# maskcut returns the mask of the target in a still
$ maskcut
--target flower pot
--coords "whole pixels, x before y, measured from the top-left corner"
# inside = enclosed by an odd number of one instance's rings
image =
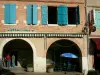
[[[33,68],[31,67],[27,67],[27,71],[29,72],[33,72]]]
[[[49,74],[50,72],[54,72],[53,68],[49,68],[48,70]]]
[[[89,70],[87,75],[100,75],[98,71],[94,70]]]

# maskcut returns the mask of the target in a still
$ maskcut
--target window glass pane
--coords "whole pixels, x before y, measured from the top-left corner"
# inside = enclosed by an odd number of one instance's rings
[[[57,24],[57,7],[49,6],[48,9],[48,24]]]

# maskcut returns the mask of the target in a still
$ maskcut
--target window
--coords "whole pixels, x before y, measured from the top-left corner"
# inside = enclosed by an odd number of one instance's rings
[[[5,4],[4,7],[5,5],[4,14],[4,23],[7,24],[16,24],[16,4]]]
[[[74,7],[68,7],[68,24],[76,24],[76,8]],[[74,12],[74,13],[73,14],[73,12]]]
[[[49,6],[48,9],[48,24],[57,24],[57,7],[55,7]]]
[[[60,25],[64,26],[62,25],[75,24],[80,24],[80,17],[79,10],[79,6],[75,7],[69,7],[62,5],[61,5],[57,7],[50,6],[42,5],[42,23],[43,25],[52,24],[56,24]]]
[[[96,28],[100,28],[100,9],[95,9],[91,10],[88,14],[88,18],[90,25],[94,25]]]
[[[35,4],[31,5],[32,4],[27,5],[26,15],[27,13],[26,17],[28,26],[29,25],[33,25],[37,24],[38,19],[37,12],[37,5]]]
[[[100,28],[100,10],[95,10],[95,14],[94,25],[97,27],[95,28]]]

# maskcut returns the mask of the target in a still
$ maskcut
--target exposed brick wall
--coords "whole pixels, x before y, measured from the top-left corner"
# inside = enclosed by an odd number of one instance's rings
[[[37,32],[82,32],[82,29],[85,24],[85,11],[84,4],[84,0],[63,0],[66,1],[65,3],[63,2],[59,3],[59,1],[60,1],[62,0],[60,0],[58,1],[53,3],[54,2],[47,2],[47,0],[42,0],[38,1],[39,0],[32,2],[34,1],[30,1],[16,0],[12,1],[14,0],[6,1],[8,0],[2,0],[1,2],[0,0],[0,32],[4,32],[8,30],[9,28],[24,29],[33,30]],[[26,21],[26,9],[24,9],[24,5],[25,6],[28,4],[38,4],[38,6],[42,6],[40,5],[45,4],[51,6],[51,5],[56,6],[63,4],[64,5],[68,5],[66,6],[71,7],[79,5],[80,7],[80,22],[81,20],[80,25],[76,26],[43,26],[41,23],[41,9],[38,9],[38,20],[40,20],[40,24],[39,25],[31,26],[25,24],[24,21],[25,19]],[[17,15],[16,13],[17,19],[18,21],[19,19],[19,23],[16,25],[4,25],[1,21],[2,20],[4,20],[4,8],[2,8],[4,3],[14,3],[19,7],[16,9],[17,13],[16,11]],[[78,1],[82,3],[76,4],[78,3],[71,3],[71,2],[78,2]],[[70,2],[69,4],[68,2],[69,2]],[[51,0],[48,0],[49,1]]]
[[[82,55],[83,56],[87,56],[87,48],[86,50],[87,46],[85,45],[87,41],[87,40],[82,39],[84,38],[50,38],[48,39],[47,40],[47,50],[48,50],[51,45],[52,44],[57,41],[60,40],[66,39],[67,40],[71,41],[77,45],[80,50],[80,51]],[[73,48],[73,50],[74,50],[74,49]],[[46,52],[47,52],[48,51],[46,51]]]

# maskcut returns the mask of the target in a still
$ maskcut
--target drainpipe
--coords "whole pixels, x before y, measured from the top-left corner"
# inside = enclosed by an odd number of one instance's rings
[[[87,7],[87,0],[85,0],[85,17],[86,21],[85,25],[87,29],[87,35],[86,33],[87,37],[87,59],[88,69],[89,71],[89,56],[88,58],[89,52],[89,24],[88,20]]]

